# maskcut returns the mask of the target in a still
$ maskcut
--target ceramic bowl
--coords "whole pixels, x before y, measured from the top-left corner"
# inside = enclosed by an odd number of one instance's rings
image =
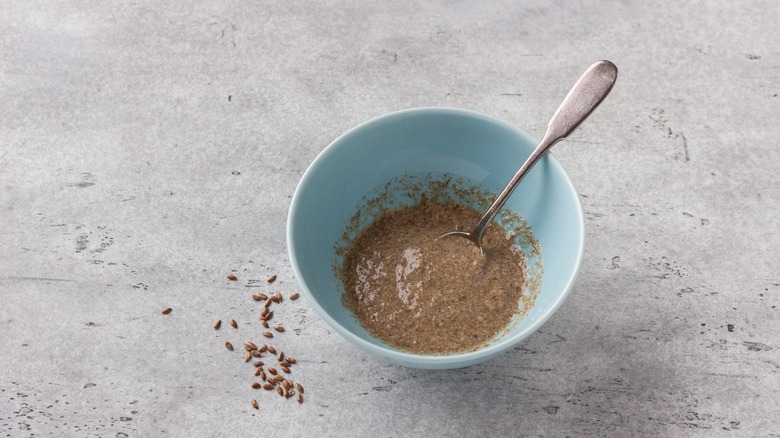
[[[469,180],[494,193],[499,193],[537,144],[536,140],[518,128],[490,116],[467,110],[448,108],[418,108],[391,113],[365,122],[343,134],[322,151],[305,172],[292,199],[287,226],[287,241],[290,259],[304,296],[316,311],[336,332],[361,349],[395,363],[415,368],[438,369],[465,367],[494,358],[527,338],[554,314],[570,291],[580,266],[584,243],[584,217],[577,193],[561,165],[549,154],[539,161],[518,187],[505,207],[521,215],[532,228],[542,250],[541,284],[535,304],[519,322],[510,325],[511,329],[477,351],[447,355],[423,355],[400,351],[371,336],[342,303],[343,286],[333,268],[337,256],[335,252],[352,217],[371,194],[391,180],[405,174],[449,174]]]

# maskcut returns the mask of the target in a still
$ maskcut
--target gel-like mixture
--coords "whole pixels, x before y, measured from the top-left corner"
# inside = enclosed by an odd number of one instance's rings
[[[445,232],[470,230],[482,215],[475,210],[452,203],[441,204],[424,199],[418,205],[384,212],[352,241],[345,254],[341,273],[345,286],[344,301],[370,333],[390,345],[409,352],[424,354],[448,354],[475,350],[484,345],[505,328],[517,313],[523,294],[525,259],[523,252],[515,247],[502,228],[496,224],[489,228],[483,239],[484,255],[468,240],[458,237],[439,238]]]

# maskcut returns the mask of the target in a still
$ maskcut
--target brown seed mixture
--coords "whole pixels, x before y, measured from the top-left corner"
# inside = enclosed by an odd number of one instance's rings
[[[291,300],[295,300],[299,298],[300,294],[298,293],[294,293],[290,295],[289,299]]]
[[[237,281],[237,277],[233,274],[228,274],[227,277],[228,280],[233,281]]]
[[[489,228],[483,239],[484,256],[472,242],[456,237],[438,239],[444,233],[473,226],[481,218],[481,213],[472,208],[452,203],[443,204],[423,199],[420,204],[384,212],[358,236],[347,249],[341,273],[344,280],[345,290],[343,301],[372,335],[401,350],[422,354],[445,354],[472,351],[487,343],[506,327],[518,312],[523,299],[525,258],[499,225]]]
[[[169,307],[170,308],[166,308],[160,312],[164,315],[167,315],[171,313],[173,309]]]
[[[303,387],[289,379],[285,379],[276,368],[271,367],[266,371],[273,376],[268,377],[264,368],[265,363],[260,360],[253,362],[254,370],[253,375],[260,378],[265,383],[255,382],[250,383],[253,389],[275,390],[284,398],[292,398],[298,390],[298,403],[302,402]],[[252,357],[259,358],[265,353],[275,355],[280,369],[287,374],[291,373],[291,366],[296,363],[295,359],[285,357],[285,353],[281,351],[277,354],[276,348],[267,344],[258,345],[251,341],[245,341],[244,345],[244,362],[250,362]],[[271,328],[267,321],[272,318],[274,312],[270,310],[271,305],[282,303],[283,298],[280,292],[275,292],[269,296],[263,293],[252,294],[251,298],[257,302],[263,302],[260,315],[260,322],[266,328]],[[284,325],[277,325],[272,328],[279,333],[285,333]],[[260,333],[267,338],[273,338],[274,334],[270,331]],[[234,348],[230,342],[225,342],[225,347],[232,352]],[[213,326],[217,331],[221,326],[221,320],[217,320]],[[230,319],[229,322],[231,326],[237,329],[238,325],[234,319]],[[255,409],[259,409],[259,405],[254,398],[251,403]],[[271,283],[277,279],[274,274],[266,280]],[[290,301],[298,298],[299,294],[295,293],[290,295]],[[228,279],[236,281],[235,275],[229,274]],[[167,314],[171,311],[166,308]]]

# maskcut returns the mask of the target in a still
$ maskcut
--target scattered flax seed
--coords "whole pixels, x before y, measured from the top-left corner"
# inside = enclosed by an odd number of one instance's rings
[[[261,388],[262,385],[260,383],[256,382],[255,382],[250,386],[254,389],[258,389]]]
[[[300,294],[298,293],[294,293],[290,295],[289,299],[291,300],[295,300],[299,298],[300,296]]]
[[[277,356],[277,360],[280,362],[284,360],[284,352],[279,352],[279,354]]]
[[[265,372],[261,372],[260,375],[261,380],[265,381],[267,380],[267,376],[266,376]]]
[[[267,321],[268,320],[270,320],[273,316],[274,312],[270,311],[265,315],[263,319]]]
[[[225,342],[225,346],[228,350],[232,351],[234,350],[233,345],[229,342]]]
[[[264,362],[262,361],[257,361],[252,364],[256,367],[262,367],[264,364]]]
[[[213,326],[214,329],[217,330],[221,327],[221,320],[219,320],[215,322]]]
[[[276,369],[274,368],[270,368],[269,367],[268,372],[273,375],[277,375],[278,373]]]
[[[274,329],[278,332],[284,332],[285,330],[285,328],[283,326],[279,325],[277,326],[275,326]]]
[[[273,283],[277,278],[277,276],[275,275],[271,275],[271,276],[267,278],[267,282],[269,283]]]
[[[251,403],[252,407],[256,409],[257,410],[259,409],[259,405],[256,399],[253,399]]]
[[[296,391],[293,389],[288,389],[288,393],[287,396],[288,398],[293,396],[294,394],[295,396]]]
[[[246,342],[244,345],[246,350],[249,351],[257,350],[258,349],[257,345],[251,342]]]
[[[296,359],[295,359],[291,357],[287,357],[285,360],[291,364],[295,364],[296,363]]]
[[[264,372],[262,367],[257,367],[254,373],[255,376],[259,376],[260,374]]]
[[[228,274],[227,277],[228,280],[233,281],[237,281],[237,277],[233,274]]]
[[[287,388],[282,387],[283,392],[283,396],[286,398],[289,398],[289,392]]]
[[[282,387],[278,386],[276,388],[277,393],[281,396],[285,395],[284,394]]]
[[[273,337],[273,333],[269,332],[263,332],[262,335],[268,338],[272,338]]]
[[[283,382],[283,386],[288,389],[292,388],[293,386],[293,382],[289,379],[284,379]]]
[[[238,327],[237,322],[235,320],[231,319],[230,321],[230,325],[235,329],[239,328]]]
[[[268,350],[268,346],[265,344],[264,344],[257,348],[259,352],[264,352]]]
[[[163,309],[161,313],[164,315],[167,315],[171,313],[173,309],[169,307],[170,308]]]
[[[257,295],[260,299],[261,300],[267,300],[268,298],[269,297],[265,294],[261,293]]]
[[[291,371],[290,368],[289,368],[285,366],[280,366],[280,367],[284,372],[288,374],[292,372]]]
[[[297,402],[300,404],[304,403],[303,402],[303,398],[302,391],[298,393]]]
[[[267,320],[263,319],[261,319],[261,323],[265,328],[269,328],[269,324],[268,324]]]
[[[278,292],[275,292],[273,296],[274,302],[278,303],[281,302],[283,298],[282,297],[281,293],[277,291]]]
[[[298,390],[299,394],[303,394],[304,392],[304,388],[299,383],[295,383],[295,388]]]
[[[268,347],[267,345],[267,349],[270,354],[277,354],[275,348],[269,345]]]
[[[258,294],[254,294],[253,293],[252,298],[255,301],[260,301],[264,299]]]
[[[279,362],[279,365],[282,366],[288,367],[291,365],[285,360],[283,360]]]
[[[263,385],[263,389],[268,390],[272,390],[274,387],[274,385],[270,383],[267,383]]]
[[[265,300],[264,307],[269,307],[271,304],[273,300],[271,299],[273,298],[269,298]]]
[[[248,351],[246,352],[245,353],[245,362],[249,362],[251,360],[252,356],[250,352]]]
[[[261,314],[261,318],[264,318],[269,312],[269,308],[267,307],[263,307],[260,314]]]
[[[251,352],[251,356],[256,358],[261,356],[261,354],[259,350],[252,350]]]

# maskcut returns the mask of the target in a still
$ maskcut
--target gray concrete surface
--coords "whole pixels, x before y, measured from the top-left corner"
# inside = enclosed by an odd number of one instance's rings
[[[776,1],[700,2],[513,2],[298,2],[268,1],[1,2],[0,9],[0,427],[1,436],[690,436],[780,436],[780,240],[778,236],[780,149],[780,7]],[[535,336],[501,358],[480,366],[444,372],[417,371],[384,363],[354,348],[327,327],[304,300],[279,306],[275,318],[290,329],[274,341],[300,360],[293,374],[307,389],[304,405],[255,392],[247,365],[222,345],[257,335],[256,304],[247,297],[253,290],[297,291],[285,246],[285,221],[291,195],[308,163],[333,139],[353,125],[389,111],[418,106],[454,106],[482,111],[513,122],[540,137],[552,112],[583,68],[601,57],[613,60],[622,69],[617,87],[599,111],[567,142],[554,151],[580,191],[587,216],[587,250],[582,272],[567,303]],[[241,326],[213,331],[212,322],[235,318]],[[273,273],[280,277],[273,289],[252,282]],[[259,412],[249,406],[253,396],[261,402]],[[239,282],[224,279],[233,270]]]

